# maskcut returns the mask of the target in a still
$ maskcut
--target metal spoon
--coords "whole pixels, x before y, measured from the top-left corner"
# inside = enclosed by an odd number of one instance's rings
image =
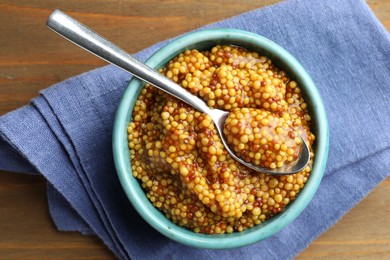
[[[60,35],[99,57],[129,72],[138,78],[149,83],[154,86],[185,102],[201,112],[209,115],[212,119],[219,134],[223,144],[230,155],[236,160],[242,164],[256,171],[262,172],[275,175],[283,175],[296,173],[304,169],[308,164],[310,157],[310,152],[307,143],[302,139],[300,155],[295,163],[287,167],[272,169],[261,167],[247,162],[236,156],[229,146],[223,135],[223,130],[225,121],[230,112],[209,108],[204,101],[197,97],[167,78],[163,76],[155,70],[142,63],[131,56],[123,50],[94,32],[79,22],[58,10],[55,10],[49,17],[46,23],[48,27]]]

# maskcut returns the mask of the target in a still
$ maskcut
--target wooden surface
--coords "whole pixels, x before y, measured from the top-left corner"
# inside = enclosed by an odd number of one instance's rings
[[[112,0],[58,0],[54,1],[8,0],[0,0],[0,115],[24,105],[42,89],[62,80],[105,64],[105,63],[69,43],[53,33],[44,26],[47,17],[55,9],[60,9],[70,14],[130,52],[137,52],[152,44],[206,24],[250,10],[278,2],[278,0],[248,1],[196,0],[179,1],[171,0],[166,1]],[[83,236],[78,233],[70,233],[58,232],[51,221],[47,207],[45,181],[40,177],[23,175],[0,171],[0,259],[30,259],[75,258],[108,259],[115,258],[112,254],[96,236]],[[345,259],[355,258],[364,259],[390,259],[390,179],[387,179],[353,209],[338,223],[316,240],[300,255],[297,259],[318,258]],[[390,0],[368,0],[369,5],[388,30],[390,29]]]

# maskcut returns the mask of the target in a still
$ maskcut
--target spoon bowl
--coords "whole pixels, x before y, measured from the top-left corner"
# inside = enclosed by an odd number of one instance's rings
[[[241,158],[237,156],[229,146],[223,132],[225,121],[229,114],[229,112],[217,109],[209,108],[205,102],[162,75],[155,70],[142,63],[134,58],[126,52],[74,19],[60,11],[56,10],[50,16],[47,21],[47,26],[51,29],[70,41],[103,59],[134,75],[138,78],[158,88],[183,101],[199,111],[209,115],[213,121],[223,144],[228,153],[237,161],[246,166],[256,171],[276,175],[281,175],[292,174],[303,170],[309,162],[310,158],[310,152],[307,144],[302,138],[300,153],[297,160],[289,166],[272,169],[260,166],[245,161]]]
[[[240,163],[256,171],[274,175],[287,175],[296,173],[301,171],[308,165],[310,158],[310,151],[308,146],[305,140],[301,136],[301,143],[300,150],[298,158],[295,162],[273,169],[269,168],[261,167],[257,165],[247,162],[235,154],[235,153],[230,147],[223,133],[225,122],[229,114],[229,112],[217,109],[211,109],[209,113],[208,113],[211,118],[212,119],[219,134],[224,147],[233,158]]]

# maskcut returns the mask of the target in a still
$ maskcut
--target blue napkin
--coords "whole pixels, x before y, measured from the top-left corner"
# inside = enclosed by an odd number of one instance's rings
[[[324,100],[330,122],[330,153],[325,175],[318,191],[309,205],[296,220],[274,236],[250,246],[228,250],[206,250],[190,248],[166,238],[153,229],[139,217],[124,195],[114,169],[111,147],[112,129],[116,108],[131,76],[113,66],[106,66],[72,78],[44,90],[26,106],[0,117],[0,169],[43,175],[47,179],[50,212],[59,230],[68,231],[79,231],[84,234],[96,234],[120,259],[182,259],[223,259],[243,257],[247,259],[289,259],[297,255],[316,238],[336,222],[390,173],[390,37],[363,0],[293,0],[256,10],[207,26],[212,27],[232,27],[260,34],[278,43],[294,55],[311,74]],[[143,61],[167,42],[162,42],[135,55]]]

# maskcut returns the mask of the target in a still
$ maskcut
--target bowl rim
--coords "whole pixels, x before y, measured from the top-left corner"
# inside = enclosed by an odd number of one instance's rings
[[[313,197],[322,179],[327,161],[329,145],[329,127],[325,108],[321,97],[313,81],[301,64],[292,55],[279,45],[268,39],[257,34],[237,29],[227,28],[219,28],[215,29],[204,29],[188,33],[171,41],[152,55],[145,63],[150,66],[157,68],[163,65],[160,57],[168,57],[172,58],[185,49],[190,49],[197,44],[203,41],[218,41],[222,39],[234,42],[247,42],[273,53],[295,72],[301,85],[311,101],[312,108],[310,112],[313,118],[316,118],[316,126],[318,130],[316,141],[316,151],[311,176],[293,203],[289,204],[286,210],[269,220],[261,224],[240,232],[230,234],[214,235],[199,234],[174,224],[152,205],[145,195],[137,179],[132,175],[127,138],[127,128],[129,117],[132,113],[133,105],[130,105],[132,100],[139,95],[143,84],[139,79],[132,78],[120,101],[114,121],[112,145],[114,162],[118,177],[125,193],[132,205],[145,221],[155,229],[167,237],[178,242],[192,247],[212,249],[225,249],[245,246],[262,240],[276,233],[294,220],[306,207]]]

